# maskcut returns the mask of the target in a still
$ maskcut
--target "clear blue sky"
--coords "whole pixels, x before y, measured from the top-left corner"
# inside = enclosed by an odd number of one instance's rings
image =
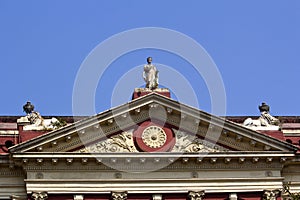
[[[226,93],[226,115],[259,115],[257,107],[263,101],[271,105],[271,115],[300,115],[299,71],[300,63],[300,1],[296,0],[243,0],[194,0],[189,1],[161,0],[146,1],[140,0],[123,1],[73,0],[24,1],[0,0],[0,63],[1,69],[0,82],[1,86],[0,115],[23,115],[22,107],[29,99],[42,115],[72,115],[72,99],[74,84],[80,68],[87,56],[102,42],[114,35],[130,29],[146,27],[159,27],[177,31],[193,39],[205,49],[215,63],[221,75]],[[211,104],[209,92],[201,76],[197,76],[190,63],[176,55],[169,52],[153,49],[141,49],[121,56],[110,65],[99,82],[95,96],[95,112],[101,112],[113,106],[111,102],[112,92],[122,76],[135,67],[145,64],[147,55],[153,56],[153,62],[158,65],[165,65],[175,69],[184,76],[197,94],[197,98],[200,110],[211,112]],[[144,83],[141,77],[136,77],[138,83],[137,87],[141,87]],[[124,98],[129,102],[131,93]],[[166,75],[161,74],[161,83]],[[142,66],[139,71],[142,75]],[[134,87],[127,90],[133,91]]]

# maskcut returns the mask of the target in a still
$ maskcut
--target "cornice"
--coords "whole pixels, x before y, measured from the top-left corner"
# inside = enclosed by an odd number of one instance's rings
[[[113,169],[135,171],[145,171],[155,169],[178,170],[178,169],[185,170],[212,169],[257,169],[261,168],[265,169],[278,168],[282,168],[285,163],[293,158],[294,154],[287,152],[215,152],[211,153],[191,153],[187,154],[167,153],[97,153],[92,154],[86,153],[21,153],[12,155],[12,161],[16,166],[21,166],[27,170],[50,170],[59,169],[72,170],[106,170]]]

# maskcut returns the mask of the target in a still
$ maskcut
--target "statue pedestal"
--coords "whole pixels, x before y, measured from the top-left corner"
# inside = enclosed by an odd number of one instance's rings
[[[170,92],[168,88],[159,88],[152,90],[148,88],[136,88],[135,87],[134,92],[132,96],[132,100],[146,95],[154,92],[167,97],[170,98]]]

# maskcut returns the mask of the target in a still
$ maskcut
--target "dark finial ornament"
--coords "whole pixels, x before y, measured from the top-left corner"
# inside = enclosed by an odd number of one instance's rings
[[[32,105],[30,101],[26,101],[28,102],[23,106],[23,112],[26,112],[26,114],[30,114],[34,109],[34,105]]]
[[[269,104],[268,106],[267,104],[263,102],[259,107],[260,112],[269,112],[270,110]]]

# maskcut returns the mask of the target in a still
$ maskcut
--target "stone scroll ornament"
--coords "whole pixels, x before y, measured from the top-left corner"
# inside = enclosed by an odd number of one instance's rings
[[[189,191],[188,195],[188,199],[191,200],[203,200],[205,195],[205,191],[203,190],[201,191]]]
[[[280,190],[276,189],[278,190],[266,190],[262,191],[265,193],[263,193],[262,200],[276,200],[277,198],[278,197],[279,197],[281,193]]]
[[[48,194],[45,192],[33,192],[31,196],[32,199],[35,200],[44,200],[48,199]]]
[[[125,192],[112,192],[111,195],[111,199],[114,200],[126,200],[127,198],[127,192],[123,191]]]

